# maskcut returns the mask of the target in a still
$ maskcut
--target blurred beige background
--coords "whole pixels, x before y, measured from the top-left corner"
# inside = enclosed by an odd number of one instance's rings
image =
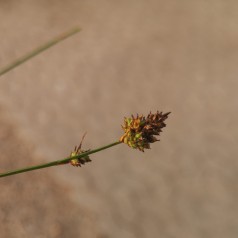
[[[0,225],[1,237],[59,237],[138,238],[142,237],[187,238],[238,238],[238,167],[237,152],[238,128],[237,97],[238,79],[238,2],[231,0],[196,0],[164,1],[160,0],[114,1],[103,0],[77,1],[0,0],[0,68],[41,44],[75,26],[83,28],[81,32],[0,78],[0,160],[1,172],[24,166],[60,159],[68,156],[73,147],[80,142],[82,134],[87,131],[84,148],[95,148],[117,140],[123,134],[120,127],[124,117],[138,112],[146,114],[151,110],[172,111],[159,143],[153,144],[151,150],[142,153],[121,145],[91,156],[93,162],[80,168],[61,166],[0,179]]]

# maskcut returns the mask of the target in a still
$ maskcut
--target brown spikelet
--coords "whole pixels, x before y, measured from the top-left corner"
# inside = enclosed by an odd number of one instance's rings
[[[120,139],[120,141],[126,144],[131,147],[139,150],[144,152],[144,149],[150,149],[150,143],[153,143],[159,140],[157,138],[156,136],[159,136],[162,131],[162,129],[167,125],[163,122],[167,119],[170,112],[166,113],[163,113],[158,111],[154,114],[150,112],[145,118],[143,115],[139,116],[138,113],[136,117],[135,118],[132,114],[131,118],[124,118],[124,124],[122,127],[125,133],[124,134]]]

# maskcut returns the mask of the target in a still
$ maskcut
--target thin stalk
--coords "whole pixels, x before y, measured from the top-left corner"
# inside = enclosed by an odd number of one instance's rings
[[[112,143],[102,147],[100,147],[96,149],[88,151],[72,157],[68,157],[64,159],[60,160],[58,160],[48,163],[46,163],[30,167],[22,168],[17,170],[9,171],[5,173],[1,173],[0,176],[1,177],[11,176],[12,175],[27,172],[29,171],[41,169],[53,166],[61,165],[69,163],[72,159],[82,158],[82,157],[107,149],[111,147],[119,144],[123,142],[118,141],[113,143]]]
[[[37,48],[20,58],[14,61],[5,67],[1,69],[0,70],[0,76],[1,76],[18,66],[22,64],[28,60],[39,54],[44,51],[60,42],[75,34],[79,32],[80,30],[79,28],[75,28],[70,31],[63,34],[52,40]]]

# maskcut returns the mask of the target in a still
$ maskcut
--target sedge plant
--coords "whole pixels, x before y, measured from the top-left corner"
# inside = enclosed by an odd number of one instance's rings
[[[125,117],[122,127],[124,133],[118,140],[114,142],[104,146],[94,149],[82,150],[82,143],[85,137],[86,133],[83,135],[80,145],[76,146],[69,156],[63,159],[51,162],[28,167],[14,170],[2,173],[0,173],[0,177],[4,177],[36,170],[54,166],[63,165],[69,164],[76,167],[80,167],[85,164],[92,161],[89,155],[90,155],[109,148],[123,143],[134,149],[137,149],[143,152],[146,149],[150,149],[150,144],[159,141],[158,137],[162,131],[162,128],[166,127],[165,121],[170,113],[170,112],[165,113],[158,111],[154,113],[150,112],[147,116],[139,115],[129,117]],[[0,76],[1,76],[12,70],[21,64],[29,60],[40,53],[48,49],[54,45],[79,32],[80,28],[76,28],[58,37],[35,49],[31,52],[16,60],[0,70]]]

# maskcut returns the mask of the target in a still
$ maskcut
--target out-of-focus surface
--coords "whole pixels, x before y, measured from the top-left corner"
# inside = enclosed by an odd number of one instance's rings
[[[48,1],[13,0],[0,2],[0,68],[8,63],[55,36],[75,26],[82,26],[82,32],[58,45],[0,78],[0,88],[1,124],[0,129],[1,151],[1,172],[24,166],[65,158],[80,140],[83,133],[88,132],[83,148],[94,148],[117,140],[122,133],[120,126],[124,117],[134,113],[146,113],[157,110],[172,111],[159,143],[152,145],[152,150],[142,153],[121,145],[91,156],[93,162],[81,168],[62,166],[1,179],[1,198],[0,203],[1,237],[120,237],[211,238],[237,237],[238,233],[238,170],[237,149],[238,131],[237,127],[238,49],[238,3],[232,0],[196,1],[141,1]]]
[[[96,230],[96,217],[89,209],[87,210],[81,206],[74,203],[70,197],[70,188],[66,185],[60,183],[48,173],[42,175],[38,170],[34,173],[28,174],[22,174],[17,177],[8,177],[0,181],[1,186],[0,201],[0,207],[1,211],[0,216],[0,223],[1,237],[5,238],[20,237],[73,237],[94,237]],[[11,123],[7,122],[1,110],[0,114],[1,164],[1,172],[15,166],[19,168],[27,164],[35,163],[38,161],[34,159],[34,151],[32,147],[26,145],[17,135],[14,131],[16,129]],[[91,227],[95,227],[94,231]]]

